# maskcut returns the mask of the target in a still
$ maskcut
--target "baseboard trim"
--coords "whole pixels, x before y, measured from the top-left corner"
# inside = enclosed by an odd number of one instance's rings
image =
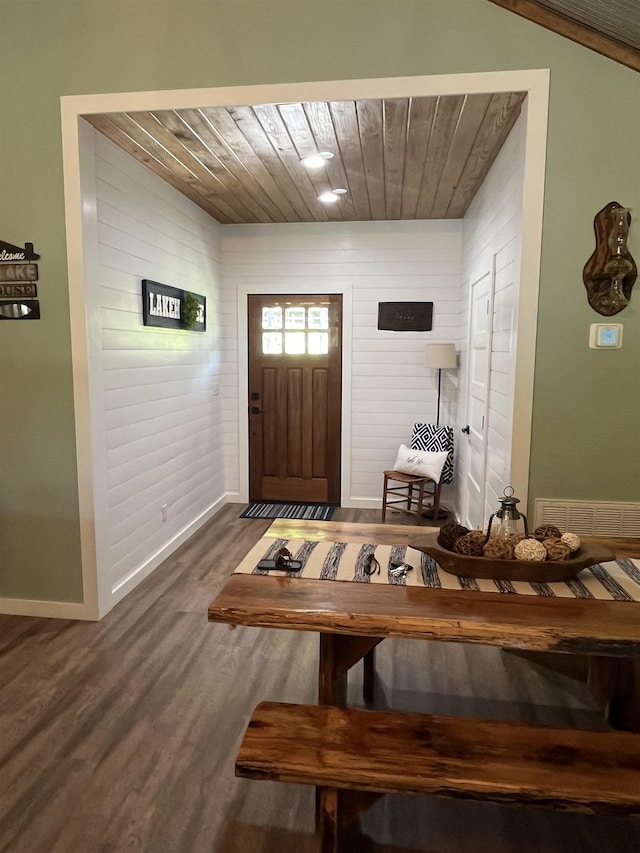
[[[381,496],[376,498],[353,497],[341,500],[340,506],[345,508],[364,509],[381,509]]]
[[[97,621],[99,617],[94,608],[84,603],[8,598],[0,598],[0,614],[31,617],[92,621]]]
[[[216,501],[202,513],[169,540],[157,551],[112,587],[112,593],[108,608],[105,612],[100,614],[101,618],[148,576],[181,545],[195,533],[202,526],[220,511],[228,501],[226,493]]]

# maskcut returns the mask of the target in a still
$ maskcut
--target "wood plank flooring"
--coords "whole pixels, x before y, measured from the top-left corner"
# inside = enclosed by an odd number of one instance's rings
[[[238,518],[241,506],[230,504],[98,624],[0,615],[0,853],[114,853],[137,850],[147,853],[317,853],[313,791],[303,787],[234,778],[234,759],[248,717],[258,701],[315,702],[318,644],[316,635],[256,628],[231,628],[207,623],[207,607],[234,567],[271,523]],[[478,646],[387,640],[378,647],[376,706],[435,713],[515,719],[588,728],[603,728],[602,718],[582,682],[525,657]],[[432,853],[553,853],[560,851],[635,853],[640,847],[640,824],[636,818],[610,818],[477,803],[399,796],[382,798],[363,818],[364,850],[386,853],[425,851]],[[335,521],[378,522],[379,511],[337,510]],[[349,703],[361,705],[362,671],[358,665],[349,683]]]

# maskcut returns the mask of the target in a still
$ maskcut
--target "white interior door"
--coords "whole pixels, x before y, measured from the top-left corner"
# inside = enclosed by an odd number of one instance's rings
[[[463,481],[463,523],[471,529],[484,527],[484,514],[486,479],[486,438],[488,430],[488,402],[491,355],[493,286],[495,262],[491,268],[472,284],[470,302],[467,393],[466,409],[467,415],[466,471]]]

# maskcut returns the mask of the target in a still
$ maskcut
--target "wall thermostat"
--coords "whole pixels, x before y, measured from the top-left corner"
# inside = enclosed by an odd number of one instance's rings
[[[622,324],[591,324],[590,329],[589,348],[605,348],[610,349],[617,348],[621,348],[622,344],[623,328]]]

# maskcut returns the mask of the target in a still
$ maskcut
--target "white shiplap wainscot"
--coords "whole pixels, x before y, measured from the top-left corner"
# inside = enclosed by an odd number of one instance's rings
[[[521,267],[523,182],[525,157],[526,118],[524,112],[512,130],[486,178],[481,189],[470,206],[464,221],[463,254],[463,303],[465,310],[462,320],[460,386],[459,398],[461,417],[465,418],[467,325],[471,281],[476,281],[495,270],[495,285],[493,303],[488,405],[485,417],[486,471],[485,476],[484,519],[471,519],[471,523],[481,526],[498,506],[497,499],[511,482],[511,457],[518,306]],[[468,460],[465,436],[458,432],[457,442],[460,449],[457,476],[460,516],[466,524],[464,496],[466,467]]]
[[[99,608],[103,615],[205,521],[225,499],[222,388],[226,387],[220,341],[220,292],[219,225],[196,206],[82,122],[85,247],[87,262],[87,305],[94,472]],[[146,327],[142,324],[141,281],[144,277],[207,296],[207,331],[202,333]]]
[[[351,310],[344,316],[342,506],[380,507],[383,469],[393,466],[399,444],[409,443],[413,422],[436,420],[436,372],[424,366],[426,342],[457,340],[460,332],[461,242],[462,223],[458,221],[384,222],[225,226],[222,232],[222,257],[226,292],[238,294],[239,364],[246,358],[246,342],[242,328],[247,293],[343,292]],[[429,332],[394,332],[377,330],[379,301],[433,301],[433,330]],[[246,370],[239,370],[240,399],[246,399]],[[241,450],[239,479],[243,481],[244,454]],[[241,417],[240,429],[246,437],[246,425]]]

